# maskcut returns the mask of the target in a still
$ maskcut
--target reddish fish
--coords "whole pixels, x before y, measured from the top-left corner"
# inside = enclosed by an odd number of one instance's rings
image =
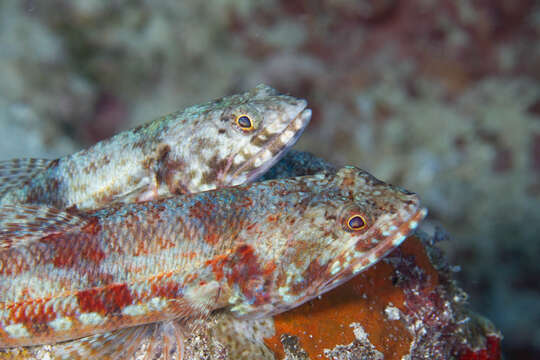
[[[59,208],[75,207],[88,210],[106,206],[115,202],[130,202],[156,199],[178,194],[209,190],[219,187],[244,184],[253,180],[275,163],[286,150],[295,143],[310,120],[311,114],[306,101],[281,94],[266,85],[260,85],[246,93],[225,97],[159,118],[145,125],[124,132],[96,144],[90,148],[56,160],[36,159],[19,159],[0,162],[0,205],[17,204],[43,204]]]
[[[182,320],[203,317],[216,310],[227,311],[240,318],[259,318],[283,312],[332,289],[373,264],[402,242],[426,215],[416,195],[382,182],[362,170],[346,167],[335,173],[277,180],[142,203],[126,204],[85,213],[77,213],[46,207],[29,206],[4,208],[0,214],[0,333],[0,348],[69,342],[53,347],[52,354],[60,358],[114,357],[119,354],[129,354],[146,331],[157,323],[174,330]]]

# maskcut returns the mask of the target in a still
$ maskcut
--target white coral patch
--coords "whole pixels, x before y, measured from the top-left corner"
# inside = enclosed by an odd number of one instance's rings
[[[386,315],[389,320],[399,320],[400,318],[400,312],[398,308],[391,305],[388,305],[385,309],[384,311]]]
[[[368,339],[368,335],[367,333],[361,325],[362,324],[354,322],[349,325],[352,329],[353,327],[353,332],[355,336],[356,339],[360,341],[364,341]]]

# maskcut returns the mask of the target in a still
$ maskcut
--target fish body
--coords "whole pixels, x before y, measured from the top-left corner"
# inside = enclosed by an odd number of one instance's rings
[[[0,348],[49,344],[128,329],[130,338],[145,324],[203,317],[216,310],[227,311],[239,318],[259,318],[282,312],[299,305],[335,287],[371,265],[401,243],[426,215],[416,195],[384,183],[358,168],[347,167],[333,173],[269,181],[147,202],[119,205],[88,212],[63,211],[43,206],[9,206],[0,213]]]
[[[269,86],[260,85],[246,93],[225,97],[164,116],[149,123],[118,134],[89,148],[56,160],[36,159],[19,159],[0,162],[0,205],[17,204],[45,204],[58,208],[95,209],[109,204],[151,200],[178,194],[189,193],[250,182],[273,165],[288,148],[294,144],[310,120],[311,113],[305,100],[280,94]]]

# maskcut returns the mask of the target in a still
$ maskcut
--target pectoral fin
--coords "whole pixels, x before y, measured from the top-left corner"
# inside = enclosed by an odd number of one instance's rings
[[[109,360],[130,359],[139,348],[142,341],[150,334],[153,324],[144,325],[116,330],[111,332],[87,337],[53,345],[50,352],[51,358],[57,360],[69,360],[98,359]]]

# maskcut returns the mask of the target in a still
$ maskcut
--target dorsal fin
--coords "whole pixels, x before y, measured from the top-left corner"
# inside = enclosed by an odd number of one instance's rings
[[[28,158],[24,158],[22,159],[15,159],[3,161],[0,161],[0,197],[1,197],[12,189],[22,186],[26,182],[34,178],[37,174],[45,169],[57,160]]]
[[[80,217],[70,210],[60,210],[56,208],[40,205],[7,205],[0,208],[0,250],[9,248],[15,246],[23,246],[46,236],[67,231],[76,227],[81,227],[88,224],[86,220]]]
[[[75,360],[86,359],[130,359],[138,348],[144,338],[150,335],[153,328],[153,324],[149,324],[121,329],[106,333],[83,338],[53,345],[49,353],[53,359],[71,359]]]

